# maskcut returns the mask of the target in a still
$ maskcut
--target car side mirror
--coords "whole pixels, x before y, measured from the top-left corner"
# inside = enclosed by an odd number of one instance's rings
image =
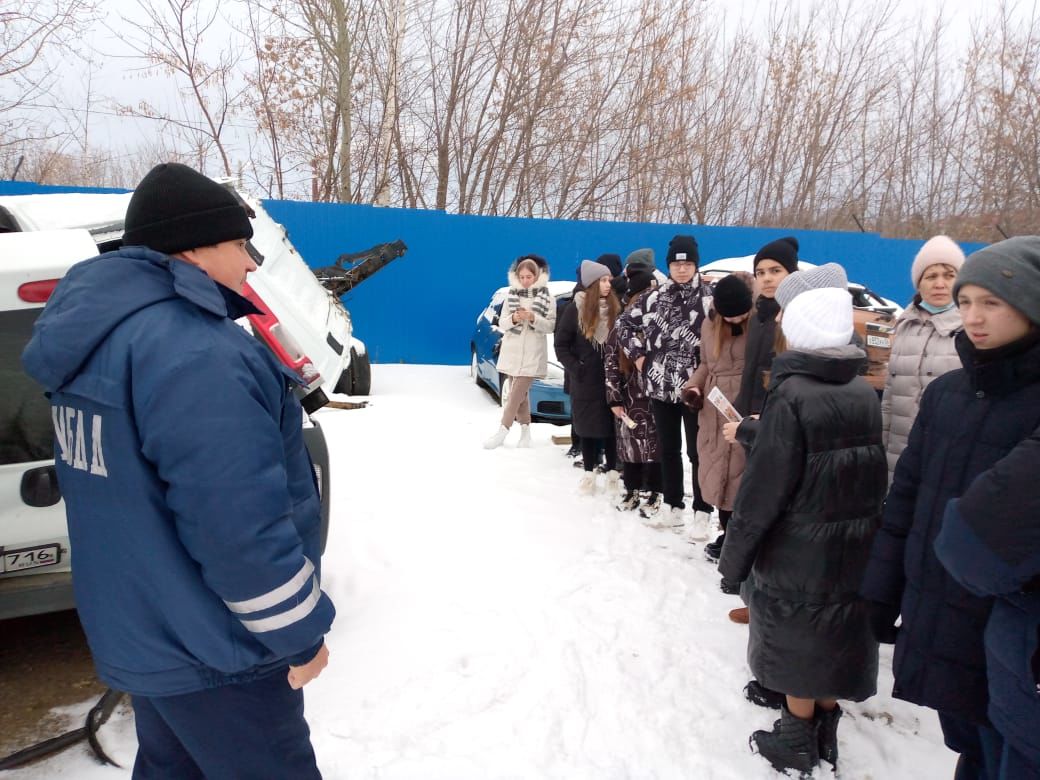
[[[62,496],[53,464],[24,471],[22,477],[20,489],[22,501],[29,506],[41,508],[55,505],[60,501]]]

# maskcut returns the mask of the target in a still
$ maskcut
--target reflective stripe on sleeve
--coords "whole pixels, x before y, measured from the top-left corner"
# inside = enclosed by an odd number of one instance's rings
[[[316,576],[313,580],[313,587],[309,596],[302,602],[284,612],[266,618],[255,620],[241,620],[242,624],[252,633],[262,633],[281,629],[293,624],[307,617],[314,609],[321,597],[321,591]]]
[[[301,590],[314,572],[314,567],[310,560],[304,557],[305,563],[298,573],[285,583],[270,591],[254,598],[243,601],[225,603],[230,610],[237,614],[246,614],[260,611],[274,606],[288,599]]]

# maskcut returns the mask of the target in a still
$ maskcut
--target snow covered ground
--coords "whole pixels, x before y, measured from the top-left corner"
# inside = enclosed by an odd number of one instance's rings
[[[306,688],[307,712],[320,767],[326,778],[397,780],[551,778],[602,780],[610,778],[769,778],[777,775],[747,747],[751,730],[770,727],[776,714],[744,701],[746,628],[728,622],[727,612],[741,602],[718,591],[718,574],[700,550],[671,532],[647,529],[633,516],[619,513],[605,495],[578,496],[578,473],[549,438],[568,429],[535,424],[533,449],[515,449],[516,432],[502,449],[488,452],[480,444],[497,426],[498,411],[489,395],[474,386],[466,367],[377,365],[368,409],[321,411],[318,416],[328,439],[334,476],[332,528],[324,561],[324,586],[337,605],[338,616],[328,640],[332,660],[322,676]],[[891,699],[891,648],[883,648],[880,694],[863,704],[849,704],[839,730],[841,779],[952,778],[955,756],[943,747],[935,713]],[[129,770],[99,767],[83,744],[37,766],[9,773],[9,777],[105,780],[129,776]],[[131,716],[123,710],[102,729],[101,741],[124,766],[131,767],[135,748]],[[67,711],[73,728],[94,702]],[[828,767],[814,776],[832,777]]]

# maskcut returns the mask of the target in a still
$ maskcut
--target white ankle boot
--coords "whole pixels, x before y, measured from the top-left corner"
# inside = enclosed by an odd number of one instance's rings
[[[686,526],[686,536],[689,541],[706,541],[710,536],[712,521],[712,514],[699,510],[695,510],[692,515],[688,520]]]
[[[594,472],[584,472],[579,482],[578,489],[579,493],[586,495],[590,495],[596,491],[596,476]]]
[[[498,431],[492,436],[484,442],[484,449],[494,449],[501,446],[504,442],[510,429],[500,425]]]
[[[520,438],[517,446],[523,448],[528,448],[532,446],[531,439],[530,428],[530,424],[521,424],[520,429]]]

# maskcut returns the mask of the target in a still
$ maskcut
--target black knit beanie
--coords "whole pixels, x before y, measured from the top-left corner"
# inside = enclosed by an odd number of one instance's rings
[[[957,276],[953,291],[955,301],[961,288],[966,285],[973,284],[986,289],[1018,310],[1035,325],[1040,325],[1040,236],[1029,235],[1013,237],[988,246],[969,255]]]
[[[252,238],[253,230],[247,212],[231,191],[191,168],[178,163],[165,163],[155,167],[142,179],[130,199],[125,219],[123,242],[126,246],[139,245],[167,254],[214,245],[228,241]]]
[[[735,275],[729,275],[720,280],[715,286],[713,294],[713,304],[716,311],[723,317],[737,317],[748,313],[752,306],[752,295],[750,289],[743,279]]]
[[[773,241],[763,246],[755,255],[753,267],[757,267],[759,262],[766,259],[775,261],[785,268],[790,274],[798,271],[798,253],[799,245],[796,237],[788,236]]]
[[[697,242],[693,236],[680,234],[674,236],[669,243],[667,254],[667,264],[669,265],[677,260],[686,261],[691,261],[699,266],[699,254]]]
[[[653,270],[644,266],[629,266],[626,270],[627,286],[626,293],[629,300],[648,288],[654,280],[654,275]]]
[[[594,261],[607,267],[610,271],[612,277],[617,277],[621,276],[623,270],[622,261],[620,255],[612,253],[607,253],[600,256]]]

